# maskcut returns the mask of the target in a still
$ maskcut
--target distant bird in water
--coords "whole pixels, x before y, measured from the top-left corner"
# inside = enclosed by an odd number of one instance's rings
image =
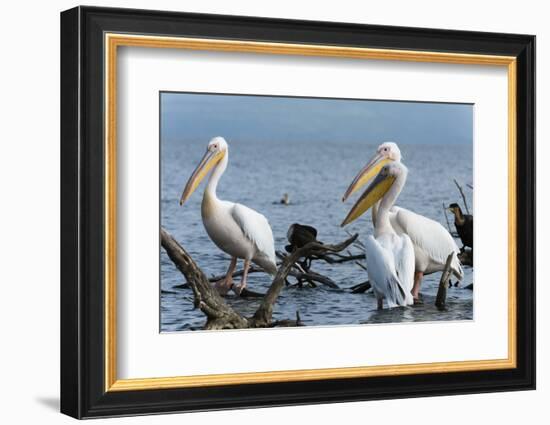
[[[454,222],[456,230],[462,242],[463,246],[461,250],[462,252],[465,247],[469,247],[473,250],[473,216],[469,214],[463,214],[463,213],[460,207],[457,203],[452,203],[454,204],[449,205],[448,210],[454,214],[455,221]]]
[[[288,205],[290,204],[290,198],[288,193],[284,193],[284,194],[281,200],[280,201],[281,204]]]
[[[231,261],[225,279],[216,283],[216,287],[220,293],[225,294],[233,287],[233,291],[239,295],[246,286],[249,267],[251,262],[258,264],[265,271],[270,274],[275,274],[277,270],[273,236],[271,228],[265,216],[241,204],[218,199],[216,192],[217,186],[228,164],[229,150],[227,142],[221,137],[215,137],[208,144],[205,155],[187,182],[180,200],[180,205],[183,205],[199,185],[202,179],[212,170],[207,186],[204,192],[201,208],[202,221],[211,240],[223,251],[231,255]],[[244,259],[244,268],[241,286],[233,286],[232,277],[239,258]]]

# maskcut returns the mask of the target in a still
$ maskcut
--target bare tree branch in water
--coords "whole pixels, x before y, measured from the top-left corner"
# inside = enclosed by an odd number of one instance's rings
[[[372,286],[369,280],[366,281],[358,284],[350,288],[351,292],[355,294],[359,293],[363,293],[370,289]]]
[[[207,317],[207,322],[204,329],[236,329],[248,327],[247,320],[234,311],[231,307],[227,305],[223,299],[211,285],[203,272],[180,244],[167,232],[161,227],[161,245],[166,251],[168,256],[176,266],[185,276],[194,294],[194,304],[195,308],[199,308]]]
[[[452,235],[453,232],[452,232],[448,218],[447,213],[447,209],[448,209],[444,202],[442,204],[443,211],[445,218],[448,230],[451,235]]]
[[[467,202],[466,197],[464,193],[463,189],[456,179],[453,179],[455,184],[457,187],[461,195],[467,214],[470,214],[469,209]]]
[[[269,289],[260,306],[252,318],[255,327],[266,327],[271,321],[274,305],[281,291],[285,285],[285,280],[294,264],[301,258],[307,257],[313,255],[323,255],[330,252],[339,252],[345,249],[357,239],[358,235],[356,234],[339,244],[333,245],[325,244],[315,241],[309,243],[302,247],[297,249],[284,259]]]
[[[298,312],[296,320],[273,321],[272,318],[274,306],[289,274],[292,270],[296,262],[302,258],[314,255],[319,256],[343,251],[357,239],[357,235],[352,236],[342,243],[334,245],[311,242],[293,252],[284,258],[269,289],[263,298],[259,307],[251,319],[242,316],[229,306],[212,286],[204,273],[180,244],[165,230],[161,227],[161,244],[174,264],[185,276],[194,294],[194,305],[204,313],[207,319],[204,329],[231,329],[256,328],[278,326],[298,326],[302,324]]]
[[[308,272],[304,271],[299,265],[296,265],[289,271],[288,276],[291,276],[295,278],[299,281],[301,280],[315,282],[328,286],[332,288],[337,289],[338,285],[331,279],[325,276],[315,272],[310,271]],[[255,273],[264,273],[264,270],[260,268],[255,266],[251,266],[248,271],[248,275]],[[223,279],[227,276],[223,274],[210,277],[208,281],[212,283]],[[239,277],[243,275],[244,271],[242,270],[235,271],[232,275],[234,278]]]

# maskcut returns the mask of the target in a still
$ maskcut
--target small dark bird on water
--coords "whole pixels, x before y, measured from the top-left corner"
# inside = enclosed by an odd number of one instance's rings
[[[454,224],[457,232],[463,244],[461,251],[463,251],[465,247],[469,247],[473,250],[473,216],[469,214],[463,214],[461,208],[456,202],[448,206],[449,211],[453,213],[455,218]]]

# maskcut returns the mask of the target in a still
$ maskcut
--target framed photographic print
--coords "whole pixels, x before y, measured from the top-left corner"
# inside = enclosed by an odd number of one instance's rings
[[[61,13],[61,161],[62,165],[61,412],[80,418],[531,389],[535,387],[535,233],[534,36],[88,7],[78,7]]]

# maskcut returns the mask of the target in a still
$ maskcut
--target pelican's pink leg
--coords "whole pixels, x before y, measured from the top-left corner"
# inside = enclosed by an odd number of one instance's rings
[[[423,272],[415,271],[414,276],[414,282],[413,287],[411,292],[415,301],[419,299],[419,293],[423,276]]]
[[[235,284],[233,287],[234,292],[238,295],[240,295],[244,288],[246,287],[247,283],[248,272],[250,265],[250,260],[244,260],[243,276],[242,277],[241,284],[237,286]]]
[[[235,270],[237,263],[237,258],[232,256],[230,264],[224,279],[217,281],[214,285],[217,291],[222,295],[224,295],[231,289],[233,281],[233,274]]]

